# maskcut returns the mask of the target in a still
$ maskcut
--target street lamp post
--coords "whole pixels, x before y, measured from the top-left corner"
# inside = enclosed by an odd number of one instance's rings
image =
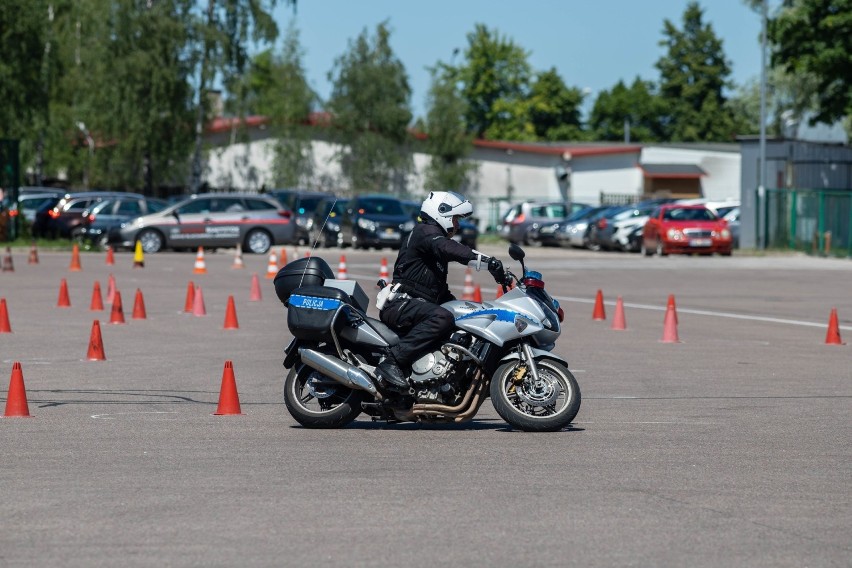
[[[759,146],[759,180],[757,204],[758,210],[762,207],[766,207],[765,193],[766,189],[766,101],[767,79],[766,75],[767,43],[767,20],[768,0],[762,0],[761,5],[761,67],[760,90],[760,123]],[[760,242],[756,243],[761,248],[766,248],[768,236],[768,227],[763,226],[763,238],[760,238],[758,221],[758,238]]]

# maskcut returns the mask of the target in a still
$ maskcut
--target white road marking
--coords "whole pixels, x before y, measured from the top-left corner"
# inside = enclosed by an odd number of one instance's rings
[[[140,411],[138,412],[126,412],[110,413],[91,415],[91,418],[95,419],[110,420],[115,420],[117,416],[124,415],[136,415],[153,414],[157,415],[166,414],[177,414],[177,412],[159,411]]]
[[[827,328],[827,322],[819,323],[763,316],[759,316],[702,310],[684,308],[678,307],[676,312],[680,313],[737,319],[794,325]],[[652,310],[664,312],[666,307],[652,305],[629,303],[624,302],[624,307]],[[557,300],[580,303],[593,304],[595,300],[586,298],[558,296],[554,296]],[[852,326],[840,325],[839,329],[852,331]],[[615,302],[603,302],[607,305],[615,306]]]

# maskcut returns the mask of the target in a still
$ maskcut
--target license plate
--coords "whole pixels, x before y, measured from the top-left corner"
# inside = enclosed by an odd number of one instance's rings
[[[386,229],[384,233],[379,236],[384,239],[396,239],[400,238],[400,233],[395,231],[391,229]]]
[[[712,246],[712,239],[691,239],[689,242],[690,246],[695,247],[707,247]]]

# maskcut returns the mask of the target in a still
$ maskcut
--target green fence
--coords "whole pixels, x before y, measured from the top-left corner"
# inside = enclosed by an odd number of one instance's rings
[[[758,196],[757,203],[762,204],[757,210],[756,225],[759,229],[757,234],[763,238],[758,244],[764,248],[787,248],[811,253],[838,256],[852,256],[852,190],[770,189],[765,191],[763,201]]]

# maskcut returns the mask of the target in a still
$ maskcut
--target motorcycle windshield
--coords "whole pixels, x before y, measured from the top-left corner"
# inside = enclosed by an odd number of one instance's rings
[[[557,311],[556,304],[552,297],[546,292],[544,288],[528,287],[526,290],[526,294],[539,302],[542,306],[544,313],[551,325],[549,326],[551,330],[559,330],[560,326]]]

